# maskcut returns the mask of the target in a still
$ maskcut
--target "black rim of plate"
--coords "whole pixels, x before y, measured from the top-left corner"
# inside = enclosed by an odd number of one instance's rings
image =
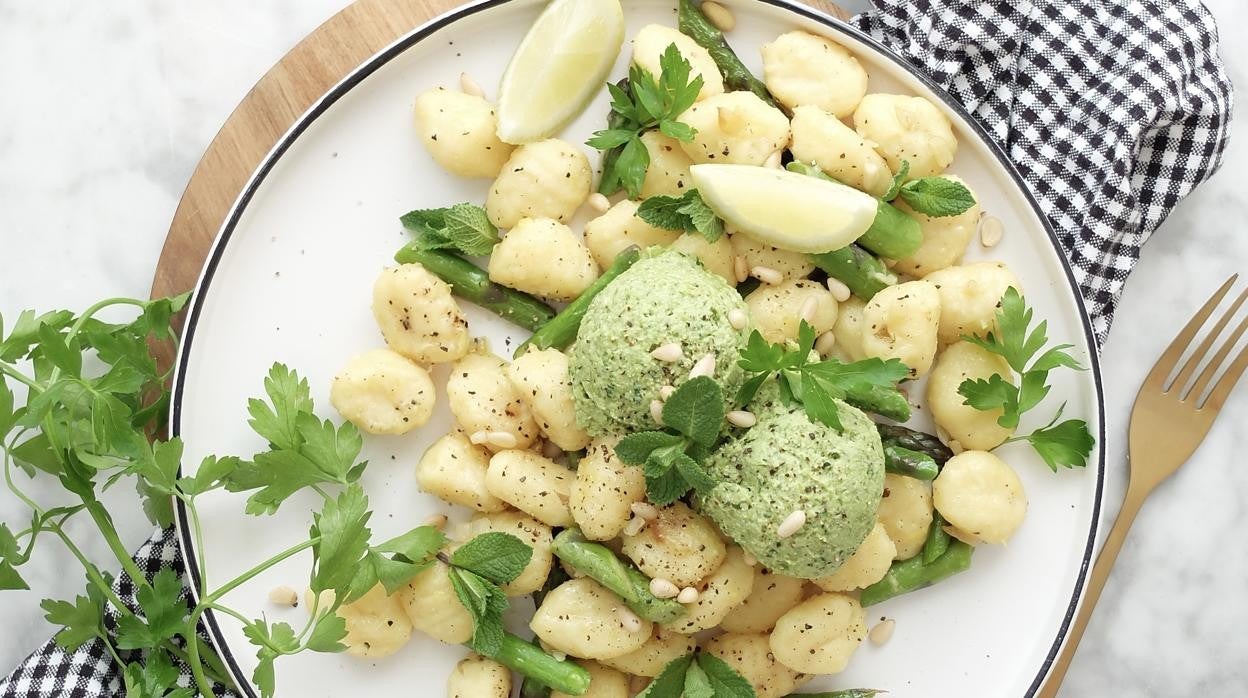
[[[826,26],[865,45],[915,79],[942,101],[945,107],[959,116],[1005,170],[1036,215],[1058,257],[1077,308],[1089,351],[1090,372],[1093,379],[1098,422],[1097,447],[1097,473],[1091,524],[1072,597],[1047,657],[1034,678],[1024,698],[1032,698],[1040,688],[1062,646],[1082,596],[1098,532],[1106,464],[1103,385],[1095,336],[1076,279],[1048,218],[1003,149],[960,102],[896,54],[856,27],[793,0],[756,0],[761,3],[783,9]],[[225,248],[247,206],[277,162],[310,125],[351,90],[391,60],[442,29],[468,16],[506,4],[513,0],[486,0],[455,9],[417,28],[366,61],[318,100],[282,137],[258,167],[231,210],[211,250],[193,297],[179,350],[171,413],[171,435],[181,434],[182,401],[187,364],[206,292],[211,284]],[[238,687],[249,698],[260,698],[226,642],[214,612],[210,609],[202,616],[212,641]],[[192,582],[191,595],[197,599],[200,580],[193,541],[182,502],[177,502],[176,521],[186,571]]]

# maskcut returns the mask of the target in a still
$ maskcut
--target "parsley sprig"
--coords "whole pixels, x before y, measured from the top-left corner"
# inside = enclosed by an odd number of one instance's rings
[[[660,195],[647,198],[639,206],[635,215],[651,225],[656,227],[684,232],[701,234],[707,241],[713,243],[719,240],[724,232],[724,223],[705,202],[696,189],[690,189],[678,197]]]
[[[975,205],[975,197],[966,186],[955,180],[939,176],[926,177],[907,180],[910,169],[909,161],[903,161],[898,171],[894,176],[887,191],[882,199],[890,202],[897,198],[903,200],[916,212],[932,217],[948,217],[962,214]]]
[[[412,243],[418,249],[453,249],[469,256],[484,256],[490,254],[494,245],[499,242],[498,230],[490,221],[484,208],[470,203],[459,203],[449,207],[414,210],[400,217],[400,222],[408,230],[418,235]]]
[[[623,188],[631,199],[639,196],[650,160],[649,154],[640,138],[641,134],[655,128],[678,141],[691,142],[696,133],[695,129],[675,119],[692,105],[704,85],[700,74],[690,79],[692,67],[672,43],[660,57],[660,74],[657,79],[647,70],[634,64],[630,68],[627,89],[615,84],[607,84],[611,95],[612,127],[594,133],[586,144],[601,151],[620,149],[603,172],[599,191],[608,195]]]
[[[842,428],[836,401],[840,399],[872,411],[887,412],[887,416],[903,421],[909,417],[909,409],[904,396],[897,389],[897,383],[909,377],[909,369],[898,359],[884,360],[873,358],[847,364],[833,359],[812,362],[811,355],[815,339],[814,328],[802,320],[796,344],[783,345],[768,343],[757,330],[752,333],[740,355],[739,365],[752,376],[746,380],[738,394],[737,402],[747,404],[773,375],[778,381],[782,399],[788,404],[801,403],[810,419],[838,430]]]
[[[529,563],[534,551],[515,536],[499,532],[487,532],[477,536],[454,551],[451,555],[439,554],[438,559],[449,566],[449,578],[457,597],[474,619],[474,630],[469,646],[482,656],[495,657],[500,651],[504,636],[502,616],[509,606],[508,598],[500,586],[514,581]]]
[[[965,403],[980,411],[1003,410],[997,421],[1001,426],[1012,429],[1017,428],[1023,415],[1039,405],[1049,394],[1048,376],[1051,371],[1063,367],[1078,370],[1084,369],[1068,351],[1073,345],[1059,344],[1041,352],[1048,342],[1046,320],[1032,327],[1033,312],[1017,289],[1011,287],[1005,292],[996,315],[996,329],[983,338],[965,335],[963,339],[1004,358],[1018,378],[1017,385],[995,373],[987,379],[966,379],[957,390],[965,399]],[[1049,424],[1026,435],[1013,437],[1008,441],[1028,441],[1054,472],[1060,467],[1084,467],[1095,443],[1086,421],[1074,419],[1058,423],[1063,411],[1060,407],[1056,415]]]
[[[634,433],[624,437],[616,446],[616,454],[623,462],[643,467],[649,499],[655,504],[666,505],[680,498],[691,489],[704,493],[716,483],[701,465],[718,438],[725,416],[724,396],[721,388],[710,376],[700,376],[683,383],[665,402],[662,413],[664,429]]]

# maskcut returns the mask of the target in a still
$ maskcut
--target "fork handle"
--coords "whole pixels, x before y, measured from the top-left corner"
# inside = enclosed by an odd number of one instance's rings
[[[1056,698],[1060,688],[1106,583],[1127,535],[1148,493],[1129,487],[1121,509],[1088,578],[1085,594],[1073,623],[1067,632],[1066,641],[1052,665],[1047,680],[1035,698]]]

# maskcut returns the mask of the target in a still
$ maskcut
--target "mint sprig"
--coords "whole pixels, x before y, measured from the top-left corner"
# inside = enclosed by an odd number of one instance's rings
[[[637,698],[756,698],[756,693],[751,684],[723,660],[709,653],[700,650],[669,662],[659,674]]]
[[[724,396],[721,388],[710,376],[700,376],[684,383],[668,398],[661,412],[665,429],[639,432],[625,436],[616,446],[616,454],[625,463],[642,466],[646,481],[648,498],[657,505],[666,505],[682,497],[691,489],[704,493],[716,484],[701,463],[718,438],[725,417]]]
[[[490,221],[483,207],[467,203],[459,203],[450,207],[414,210],[400,217],[400,221],[406,229],[417,234],[413,244],[420,249],[453,249],[469,256],[484,256],[490,254],[494,245],[499,242],[498,230]]]
[[[907,180],[910,170],[909,162],[903,160],[898,170],[894,175],[885,194],[881,197],[883,201],[890,202],[898,198],[907,203],[915,212],[932,217],[948,217],[962,214],[974,206],[976,202],[974,196],[966,186],[955,180],[939,176],[924,177]]]
[[[449,556],[439,554],[439,559],[449,566],[450,581],[457,597],[474,618],[474,630],[469,645],[482,656],[496,657],[501,649],[504,635],[502,616],[509,606],[509,601],[500,586],[514,581],[530,562],[533,550],[513,535],[499,532],[488,532],[477,536],[460,547]]]
[[[724,232],[724,223],[705,202],[696,189],[690,189],[678,197],[660,195],[647,198],[639,206],[635,215],[655,227],[684,232],[701,234],[707,241],[713,243],[719,240]]]

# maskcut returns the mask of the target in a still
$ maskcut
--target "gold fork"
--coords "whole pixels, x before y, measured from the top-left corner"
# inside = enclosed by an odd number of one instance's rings
[[[1180,359],[1238,279],[1238,273],[1226,281],[1176,337],[1148,375],[1138,393],[1131,416],[1129,439],[1130,480],[1123,505],[1088,579],[1085,596],[1062,649],[1036,698],[1055,698],[1127,534],[1144,501],[1155,488],[1187,461],[1204,439],[1236,383],[1248,367],[1248,347],[1236,357],[1206,397],[1206,391],[1248,327],[1248,317],[1241,322],[1193,382],[1197,369],[1234,316],[1248,298],[1248,290],[1244,291],[1220,318],[1173,379],[1169,380]]]

